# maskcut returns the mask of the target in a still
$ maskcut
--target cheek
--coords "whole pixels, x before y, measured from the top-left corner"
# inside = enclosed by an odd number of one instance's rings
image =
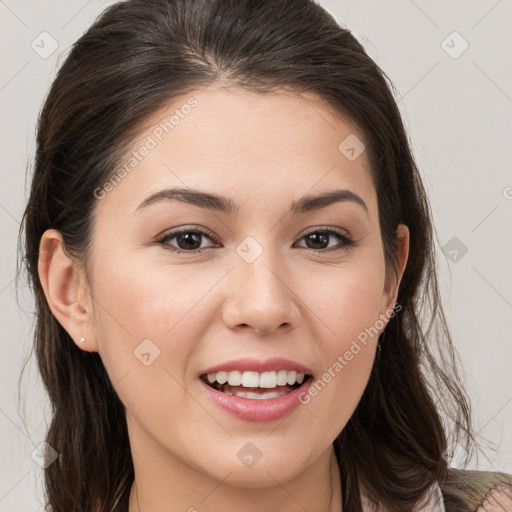
[[[96,276],[95,296],[100,304],[101,325],[120,333],[124,339],[128,335],[133,342],[147,338],[154,338],[166,344],[172,342],[173,348],[179,348],[182,341],[190,337],[189,333],[191,328],[197,331],[207,327],[208,319],[204,313],[207,309],[209,302],[207,294],[220,280],[225,273],[222,268],[213,268],[207,271],[191,271],[178,265],[173,267],[157,262],[150,262],[141,256],[115,260],[105,260],[97,267]]]
[[[178,425],[186,430],[187,424],[200,419],[212,429],[209,419],[184,390],[183,384],[190,372],[190,364],[211,321],[206,315],[201,300],[207,292],[220,279],[214,275],[191,278],[177,269],[162,268],[132,259],[125,261],[104,258],[96,267],[94,293],[96,301],[95,322],[100,348],[100,355],[116,391],[130,416],[149,431],[178,433]],[[180,411],[184,414],[177,423],[174,411]]]
[[[362,258],[356,263],[344,265],[335,271],[330,270],[324,275],[318,273],[313,282],[307,279],[298,282],[302,282],[300,295],[308,309],[308,316],[316,327],[311,337],[317,341],[313,347],[317,360],[323,362],[321,372],[301,400],[310,418],[317,418],[308,424],[333,439],[339,434],[351,417],[366,387],[373,365],[378,337],[384,325],[379,314],[384,280],[384,267],[375,261],[365,263]]]
[[[366,332],[368,344],[372,337],[367,331],[375,332],[372,327],[382,328],[382,322],[378,323],[383,294],[384,280],[384,266],[378,261],[360,258],[334,270],[330,269],[307,278],[299,279],[295,282],[302,282],[302,288],[299,294],[312,315],[318,319],[314,322],[321,328],[322,338],[325,342],[324,352],[331,358],[349,349],[352,340],[365,338]]]
[[[187,369],[187,362],[192,358],[198,344],[193,341],[200,340],[211,323],[205,309],[209,301],[200,302],[207,292],[219,281],[218,272],[212,272],[193,279],[183,271],[150,265],[130,259],[125,260],[108,258],[96,266],[94,287],[96,332],[99,342],[99,352],[113,382],[118,380],[129,371],[139,371],[148,363],[148,367],[167,369],[182,382]],[[153,375],[147,372],[141,376],[146,379]]]

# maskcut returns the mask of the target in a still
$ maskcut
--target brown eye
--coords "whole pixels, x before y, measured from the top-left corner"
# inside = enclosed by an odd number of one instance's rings
[[[308,233],[302,237],[306,242],[306,247],[313,250],[323,252],[351,247],[355,245],[355,242],[348,236],[336,230],[330,228],[328,229],[318,229]],[[337,238],[339,242],[337,246],[330,246],[329,243],[333,238]]]
[[[207,233],[201,230],[188,228],[172,232],[168,234],[158,242],[166,249],[178,253],[192,253],[199,252],[205,249],[209,248],[209,246],[203,246],[202,244],[205,238],[213,241],[213,237]]]

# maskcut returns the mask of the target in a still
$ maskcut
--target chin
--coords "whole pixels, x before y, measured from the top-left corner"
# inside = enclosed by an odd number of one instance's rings
[[[297,442],[285,447],[278,448],[272,447],[270,442],[265,443],[265,439],[255,439],[255,443],[259,445],[261,450],[257,449],[251,441],[244,442],[241,448],[237,448],[240,444],[238,440],[234,449],[232,445],[218,452],[208,452],[210,461],[206,467],[204,457],[200,462],[200,467],[195,468],[214,480],[240,488],[255,489],[270,487],[275,487],[277,483],[282,484],[294,479],[309,467],[319,456],[320,451],[314,453],[298,452],[296,448]],[[226,457],[228,453],[233,455]],[[211,471],[214,465],[215,470]]]

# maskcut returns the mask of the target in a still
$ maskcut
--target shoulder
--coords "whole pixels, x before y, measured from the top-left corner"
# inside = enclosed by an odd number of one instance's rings
[[[446,507],[446,512],[512,512],[512,475],[499,472],[464,470],[450,468],[446,478],[441,487]]]

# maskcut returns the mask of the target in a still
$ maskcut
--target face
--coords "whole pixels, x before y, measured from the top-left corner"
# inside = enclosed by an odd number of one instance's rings
[[[318,462],[350,418],[366,386],[374,359],[377,339],[396,301],[397,283],[387,284],[376,197],[360,130],[323,107],[315,96],[300,96],[289,93],[258,95],[236,90],[203,89],[178,100],[153,116],[119,168],[126,169],[99,191],[94,218],[94,240],[88,260],[90,301],[85,308],[90,316],[88,338],[83,350],[97,350],[125,407],[134,459],[172,468],[199,478],[226,479],[238,486],[253,487],[291,480]],[[229,383],[209,385],[206,375]],[[195,193],[222,196],[223,200],[200,197]],[[312,201],[313,197],[331,194],[331,199]],[[181,195],[171,190],[185,189]]]

